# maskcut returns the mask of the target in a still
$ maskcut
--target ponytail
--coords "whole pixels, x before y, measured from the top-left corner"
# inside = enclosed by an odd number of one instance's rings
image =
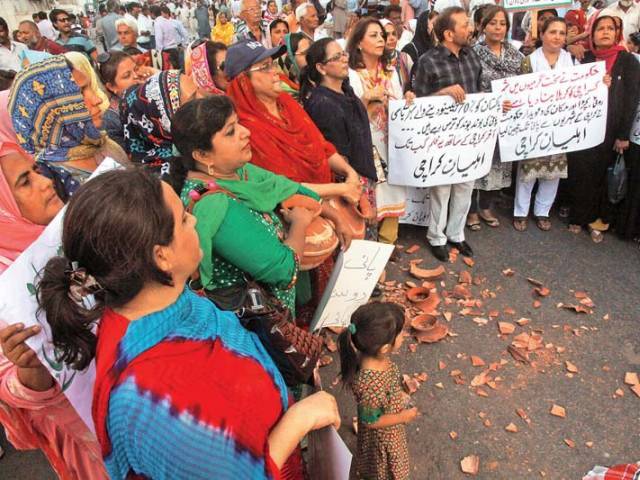
[[[172,285],[172,276],[158,267],[155,261],[154,250],[155,246],[168,246],[173,240],[174,222],[173,213],[166,204],[161,181],[141,168],[106,172],[82,185],[71,198],[64,216],[62,240],[64,255],[51,258],[40,274],[37,295],[40,310],[45,313],[51,329],[57,359],[76,369],[85,369],[94,357],[96,349],[96,337],[92,330],[106,307],[115,308],[126,305],[149,283]],[[92,294],[96,305],[89,305],[87,297]]]
[[[389,302],[375,302],[360,306],[352,315],[350,325],[339,335],[338,342],[341,364],[341,378],[344,385],[352,386],[360,366],[361,357],[376,357],[383,346],[394,343],[397,336],[401,333],[404,326],[404,310],[400,305]]]
[[[353,340],[353,336],[350,329],[346,328],[338,337],[338,346],[340,358],[340,374],[343,386],[352,386],[356,374],[359,369],[359,356],[354,346]]]
[[[65,363],[78,370],[83,370],[88,366],[95,355],[96,345],[96,337],[92,330],[96,321],[100,319],[104,310],[103,295],[99,294],[94,295],[96,302],[93,308],[86,308],[86,302],[82,305],[71,297],[72,282],[70,272],[70,261],[64,257],[53,257],[48,262],[41,273],[41,277],[37,289],[37,296],[41,311],[46,312],[47,320],[51,328],[54,346],[56,350],[56,361]]]

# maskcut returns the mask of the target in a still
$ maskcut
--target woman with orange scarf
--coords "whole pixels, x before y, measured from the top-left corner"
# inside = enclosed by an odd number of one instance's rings
[[[341,196],[354,203],[361,197],[362,189],[358,174],[325,138],[302,107],[289,95],[282,92],[280,79],[273,60],[282,55],[286,47],[280,46],[267,50],[257,42],[239,42],[229,48],[225,63],[225,73],[230,82],[225,93],[234,101],[240,123],[251,132],[250,141],[253,154],[251,163],[302,184],[324,184],[314,186],[314,190],[322,197]],[[299,319],[310,320],[311,310],[320,299],[333,267],[333,263],[330,259],[312,272],[313,296],[308,308],[300,311]],[[334,174],[346,179],[345,183],[333,183]]]
[[[610,84],[608,97],[607,124],[604,143],[593,148],[568,154],[569,167],[568,186],[571,199],[570,224],[569,229],[574,233],[579,233],[583,226],[587,227],[594,242],[598,243],[602,241],[604,232],[609,229],[609,223],[614,220],[614,208],[607,198],[607,169],[615,160],[617,154],[628,154],[630,133],[640,93],[637,87],[640,82],[640,65],[633,55],[625,51],[624,47],[619,45],[622,33],[612,16],[600,15],[593,22],[591,30],[591,51],[587,52],[582,63],[604,61],[606,66],[606,83]]]

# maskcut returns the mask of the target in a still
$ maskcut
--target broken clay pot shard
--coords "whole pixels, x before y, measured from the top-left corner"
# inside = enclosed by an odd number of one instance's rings
[[[417,278],[425,280],[430,280],[437,279],[444,275],[445,271],[444,266],[440,265],[434,269],[423,269],[418,267],[416,263],[412,262],[411,261],[409,273]]]

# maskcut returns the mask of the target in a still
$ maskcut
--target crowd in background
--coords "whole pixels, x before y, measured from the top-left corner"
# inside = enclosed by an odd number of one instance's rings
[[[207,0],[141,4],[109,0],[97,10],[76,15],[61,9],[35,13],[12,33],[0,17],[0,273],[6,270],[65,206],[61,255],[51,259],[42,273],[37,298],[51,328],[59,360],[82,371],[95,361],[96,379],[93,394],[94,436],[25,341],[42,327],[26,327],[17,319],[0,319],[0,421],[16,449],[42,449],[60,479],[143,478],[304,478],[300,442],[310,431],[340,422],[337,403],[329,393],[302,394],[319,355],[308,326],[333,271],[335,247],[347,249],[353,237],[396,244],[407,201],[407,187],[388,183],[388,101],[439,95],[463,102],[467,94],[489,92],[495,79],[605,61],[608,104],[605,141],[591,149],[503,164],[497,147],[489,175],[474,181],[431,187],[426,238],[435,259],[447,261],[452,247],[468,258],[474,255],[467,236],[482,228],[500,228],[496,204],[514,201],[510,223],[518,232],[528,230],[530,218],[541,231],[551,230],[554,206],[572,234],[587,232],[596,244],[610,231],[635,242],[640,238],[640,147],[629,140],[640,95],[640,5],[632,0],[581,1],[569,8],[515,13],[484,0],[297,1]],[[387,355],[401,345],[404,313],[396,304],[376,303],[360,308],[340,338],[343,381],[352,388],[358,404],[357,469],[364,478],[408,478],[410,469],[404,428],[418,413],[402,400],[398,370]],[[271,300],[288,321],[277,324],[285,343],[276,343],[272,332],[250,328],[236,316],[251,290]],[[625,156],[628,173],[627,193],[621,201],[613,202],[607,189],[607,172],[620,154]],[[342,212],[357,204],[366,221],[360,233]],[[107,158],[125,167],[87,179]],[[319,243],[309,252],[310,230]]]

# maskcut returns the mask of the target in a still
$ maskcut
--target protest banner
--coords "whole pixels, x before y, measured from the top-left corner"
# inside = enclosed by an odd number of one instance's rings
[[[501,102],[499,94],[469,94],[463,103],[456,103],[450,96],[439,96],[416,98],[410,106],[404,101],[391,101],[389,115],[389,171],[388,180],[390,184],[423,187],[461,183],[481,178],[489,172],[496,142],[501,111]]]
[[[535,10],[544,9],[559,8],[572,5],[572,0],[504,0],[503,5],[506,10],[511,12],[512,11]]]
[[[550,155],[582,150],[596,146],[604,141],[608,101],[608,90],[603,81],[606,72],[604,62],[597,62],[564,69],[547,71],[500,79],[492,82],[492,90],[512,102],[512,109],[503,115],[499,129],[499,141],[501,161],[508,162],[542,157]]]
[[[353,240],[348,250],[339,254],[333,271],[311,323],[311,330],[315,331],[327,326],[349,326],[351,314],[360,306],[367,302],[395,247],[392,245],[363,240]]]
[[[22,323],[27,327],[38,325],[43,328],[39,334],[27,340],[27,344],[35,351],[39,359],[60,385],[63,392],[91,431],[95,431],[91,413],[91,408],[95,375],[94,361],[83,371],[74,370],[57,360],[50,327],[43,312],[38,311],[38,305],[36,297],[37,275],[51,258],[62,253],[62,227],[65,207],[50,223],[34,243],[18,257],[14,263],[0,276],[0,319],[9,324]],[[120,166],[108,157],[100,165],[92,177]]]
[[[429,189],[427,188],[407,187],[405,214],[399,219],[399,223],[404,224],[408,224],[420,226],[428,226],[429,214]]]

